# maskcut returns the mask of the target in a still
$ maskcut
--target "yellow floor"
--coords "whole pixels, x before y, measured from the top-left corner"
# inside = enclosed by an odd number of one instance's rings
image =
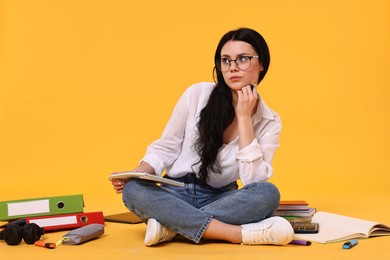
[[[152,247],[145,247],[143,243],[145,224],[128,224],[106,223],[104,235],[98,239],[78,246],[60,246],[52,250],[29,245],[23,243],[17,246],[9,246],[4,243],[0,243],[1,259],[59,259],[113,259],[158,259],[317,259],[390,259],[390,236],[360,240],[357,246],[349,250],[345,250],[341,248],[342,243],[322,244],[314,243],[310,246],[289,245],[285,246],[250,246],[236,245],[214,241],[205,241],[198,246],[178,236],[171,242]],[[385,197],[389,198],[389,193],[384,194],[356,195],[349,201],[336,199],[331,197],[327,200],[317,201],[313,198],[311,204],[316,206],[320,210],[352,216],[390,224],[390,213],[388,205],[383,205],[389,201]],[[118,200],[112,203],[102,200],[97,200],[90,204],[90,208],[85,210],[95,210],[99,207],[106,210],[107,214],[112,214],[116,210],[120,212],[125,209]],[[68,231],[46,233],[42,239],[46,241],[56,241]],[[104,204],[106,206],[98,206]]]
[[[295,245],[281,246],[245,246],[214,242],[206,243],[195,245],[180,238],[176,239],[172,242],[153,247],[145,247],[143,244],[144,224],[131,225],[127,225],[112,223],[106,224],[106,234],[99,239],[77,246],[60,246],[52,250],[41,248],[35,246],[23,244],[16,246],[9,246],[1,244],[1,259],[21,259],[26,256],[30,259],[122,259],[132,259],[129,257],[136,257],[136,259],[260,259],[312,259],[315,257],[317,259],[390,259],[390,253],[389,249],[390,237],[373,238],[359,241],[358,245],[350,250],[343,250],[340,243],[330,244],[325,245],[314,243],[310,246],[299,246]],[[47,239],[55,241],[63,232],[47,235]]]

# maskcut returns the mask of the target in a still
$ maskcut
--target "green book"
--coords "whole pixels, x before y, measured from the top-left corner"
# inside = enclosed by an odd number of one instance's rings
[[[17,200],[5,201],[0,201],[0,221],[6,221],[28,217],[39,216],[45,216],[63,214],[74,213],[78,213],[83,212],[84,208],[84,202],[82,194],[77,194],[75,195],[59,196],[51,197],[37,198]]]

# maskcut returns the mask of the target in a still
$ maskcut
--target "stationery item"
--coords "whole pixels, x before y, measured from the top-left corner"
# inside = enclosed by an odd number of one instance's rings
[[[318,223],[311,222],[295,221],[289,221],[292,226],[294,230],[294,233],[304,233],[302,234],[309,233],[318,233],[319,231],[319,227]]]
[[[33,244],[40,247],[42,247],[50,249],[54,249],[56,246],[56,244],[54,243],[47,242],[41,241],[37,241]]]
[[[332,213],[324,212],[318,212],[313,216],[312,221],[318,223],[320,227],[318,234],[296,234],[293,236],[297,239],[302,239],[322,243],[327,243],[343,241],[351,239],[363,238],[367,238],[375,236],[381,236],[390,235],[390,226],[376,222],[341,215]]]
[[[129,211],[129,212],[120,213],[116,214],[108,215],[104,217],[104,220],[108,222],[124,223],[131,224],[141,223],[142,221],[140,218],[133,213]]]
[[[358,240],[354,239],[352,240],[351,240],[347,242],[344,243],[342,247],[344,249],[349,249],[353,247],[358,244]]]
[[[279,205],[277,208],[277,210],[307,210],[309,209],[308,205],[309,205],[306,201],[302,200],[283,200],[281,201],[280,201]]]
[[[165,178],[151,174],[147,173],[139,172],[119,172],[115,173],[112,173],[109,177],[110,181],[114,179],[119,179],[127,181],[131,178],[135,178],[147,180],[152,181],[159,183],[170,184],[168,185],[178,186],[182,186],[186,185],[184,183]]]
[[[69,232],[63,236],[61,240],[63,245],[76,245],[81,244],[88,241],[96,238],[104,234],[104,225],[100,224],[91,224],[83,227],[78,228]]]
[[[5,201],[0,202],[0,220],[11,220],[35,216],[42,216],[62,214],[83,212],[84,204],[83,199],[83,195],[79,194],[77,195],[59,196],[53,197],[49,197],[28,199]]]
[[[310,224],[312,217],[313,216],[305,217],[289,216],[288,216],[284,216],[282,217],[289,221],[294,221],[309,222]]]
[[[28,224],[30,223],[34,223],[42,227],[45,231],[49,231],[71,229],[78,228],[84,226],[95,223],[96,224],[104,224],[104,219],[103,212],[88,212],[84,213],[76,213],[60,215],[37,217],[25,218],[25,222]]]
[[[306,210],[277,210],[274,215],[278,216],[287,217],[310,217],[314,215],[316,211],[316,208],[309,208]]]
[[[311,242],[306,240],[293,240],[289,243],[291,244],[302,245],[306,246],[310,246],[311,244]]]

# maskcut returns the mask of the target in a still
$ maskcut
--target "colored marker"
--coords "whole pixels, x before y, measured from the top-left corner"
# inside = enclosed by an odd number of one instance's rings
[[[342,247],[344,249],[349,249],[353,247],[358,244],[358,240],[354,239],[352,240],[351,240],[347,242],[344,243]]]
[[[311,244],[311,242],[310,241],[302,240],[293,240],[289,243],[292,244],[301,245],[310,246]]]
[[[41,241],[36,241],[34,244],[34,245],[50,249],[54,249],[56,246],[56,244],[54,243],[49,243]]]

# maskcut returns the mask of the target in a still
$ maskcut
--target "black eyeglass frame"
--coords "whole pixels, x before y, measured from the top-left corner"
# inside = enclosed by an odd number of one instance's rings
[[[244,55],[246,56],[240,56],[235,59],[233,59],[221,58],[216,61],[216,68],[222,72],[225,72],[229,70],[231,66],[231,62],[235,61],[234,62],[239,69],[244,71],[250,68],[251,64],[251,60],[255,58],[259,58],[259,56],[258,55],[250,56]],[[249,66],[244,69],[240,68],[240,64],[236,61],[243,58],[248,58],[249,60]],[[222,70],[222,59],[223,59],[229,62],[229,66],[227,66],[227,68],[228,69]]]

